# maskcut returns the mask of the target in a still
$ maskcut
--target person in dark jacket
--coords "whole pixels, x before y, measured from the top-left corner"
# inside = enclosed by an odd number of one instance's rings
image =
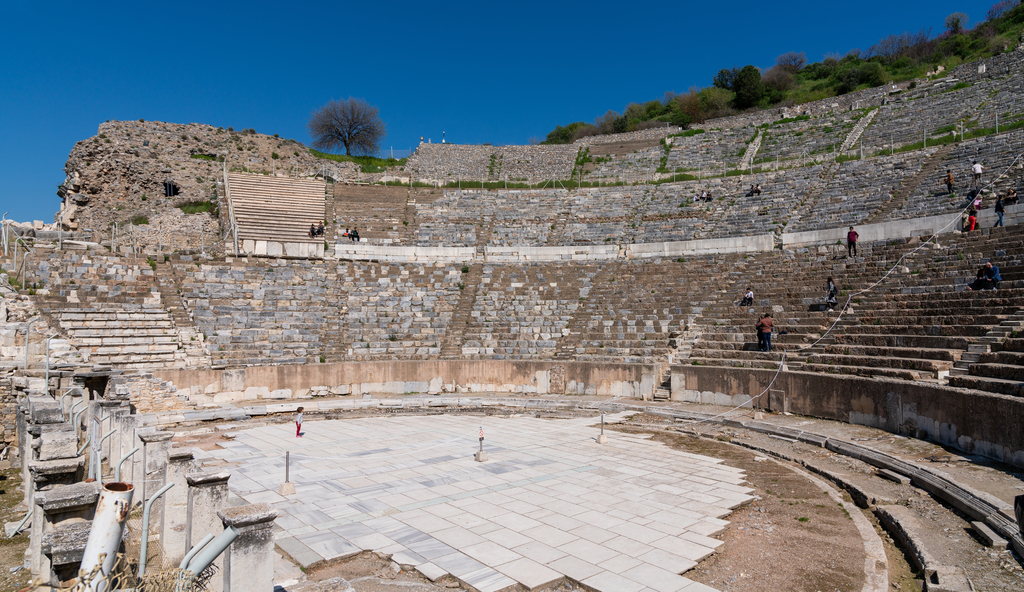
[[[994,265],[990,261],[985,263],[983,269],[985,273],[985,277],[988,284],[988,289],[997,290],[1002,279],[1000,272],[999,267]]]
[[[1003,227],[1004,210],[1005,212],[1003,199],[1002,196],[998,197],[994,207],[994,210],[997,215],[997,221],[994,227]]]

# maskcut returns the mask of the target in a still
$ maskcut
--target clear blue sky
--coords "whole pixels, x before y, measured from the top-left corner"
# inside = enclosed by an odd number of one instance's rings
[[[360,97],[379,107],[389,133],[383,145],[409,149],[423,136],[459,143],[525,144],[531,136],[543,137],[557,124],[592,120],[611,109],[708,84],[719,69],[736,65],[770,66],[781,52],[804,51],[813,63],[828,53],[868,47],[887,34],[928,27],[940,34],[945,15],[960,10],[979,23],[995,0],[811,2],[800,0],[780,4],[771,2],[566,2],[525,0],[505,3],[453,0],[445,2],[298,2],[49,2],[42,0],[0,0],[0,210],[14,219],[52,221],[59,202],[54,189],[64,178],[62,168],[75,141],[94,135],[101,121],[140,119],[249,128],[309,143],[304,125],[311,111],[332,98]]]

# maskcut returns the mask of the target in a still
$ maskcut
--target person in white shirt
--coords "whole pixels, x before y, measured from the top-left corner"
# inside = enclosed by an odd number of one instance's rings
[[[976,186],[980,184],[984,168],[981,164],[974,160],[972,167],[973,179]]]
[[[303,413],[304,407],[298,407],[297,412],[297,416],[295,421],[296,425],[296,437],[301,438],[302,436],[301,429],[302,425]]]

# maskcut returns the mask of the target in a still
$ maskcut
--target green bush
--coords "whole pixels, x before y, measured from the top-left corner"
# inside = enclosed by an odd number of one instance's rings
[[[199,200],[181,203],[176,206],[186,214],[207,213],[216,213],[217,209],[217,206],[215,202]]]
[[[147,217],[142,215],[137,215],[130,219],[131,224],[138,225],[146,225],[150,223]]]

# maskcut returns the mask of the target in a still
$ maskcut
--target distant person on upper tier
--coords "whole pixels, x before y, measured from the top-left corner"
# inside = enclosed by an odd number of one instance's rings
[[[975,185],[979,185],[981,181],[984,168],[981,164],[974,160],[972,167],[973,180]]]
[[[359,242],[359,236],[358,232],[356,228],[352,228],[350,235],[352,242]]]
[[[827,306],[827,310],[831,312],[837,303],[837,299],[838,291],[831,276],[827,278],[826,289],[826,296],[825,301]]]
[[[1010,188],[1004,201],[1004,205],[1015,205],[1018,201],[1018,195],[1014,188]]]
[[[760,184],[757,184],[755,188],[755,194],[758,196],[760,196],[762,192],[762,189]]]
[[[751,288],[748,289],[741,301],[740,306],[751,306],[753,303],[754,294]]]
[[[994,210],[997,216],[997,221],[994,227],[1003,227],[1004,209],[1004,202],[1002,196],[998,197],[994,207]]]
[[[317,235],[322,237],[325,233],[325,227],[324,222],[321,222],[317,228]]]
[[[309,234],[310,238],[311,238],[315,237],[316,233],[316,227],[315,223],[311,223],[310,229],[309,230]]]
[[[946,185],[947,189],[947,193],[950,195],[954,195],[954,189],[955,179],[953,174],[951,170],[947,170],[947,173],[944,181]]]
[[[859,234],[855,231],[852,225],[849,229],[847,237],[848,241],[848,257],[852,256],[855,257],[857,256],[857,248],[856,244],[859,238]]]
[[[756,194],[756,190],[755,185],[751,184],[749,191],[746,195],[746,197],[752,197]]]

